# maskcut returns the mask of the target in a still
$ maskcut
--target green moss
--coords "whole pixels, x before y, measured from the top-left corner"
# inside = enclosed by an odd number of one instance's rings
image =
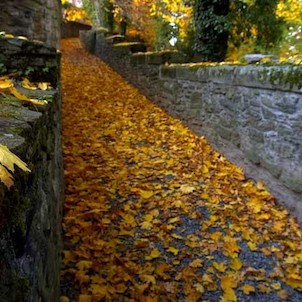
[[[16,281],[15,285],[16,297],[17,301],[26,301],[30,291],[30,282],[28,278],[23,276],[19,276]]]
[[[14,127],[10,127],[6,130],[9,130],[7,131],[13,134],[19,135],[23,133],[21,132],[25,131],[21,128]]]
[[[299,66],[295,65],[291,65],[286,65],[274,66],[272,67],[264,68],[263,71],[259,72],[259,80],[264,81],[269,81],[271,84],[276,85],[288,85],[291,90],[293,87],[297,87],[298,89],[302,88],[302,68]]]
[[[19,196],[18,201],[19,199],[19,204],[15,204],[15,207],[11,217],[11,221],[14,228],[19,230],[22,234],[22,236],[25,236],[26,234],[27,229],[26,220],[26,216],[31,206],[31,203],[29,198],[21,196]]]

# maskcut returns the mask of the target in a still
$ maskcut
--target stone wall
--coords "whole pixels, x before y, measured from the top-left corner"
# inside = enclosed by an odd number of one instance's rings
[[[185,123],[198,134],[206,137],[215,148],[236,164],[243,166],[248,177],[258,180],[263,179],[270,191],[296,215],[298,219],[302,222],[302,80],[302,71],[301,66],[282,65],[271,66],[259,65],[249,65],[243,66],[229,65],[207,66],[203,64],[169,64],[185,62],[185,58],[179,54],[167,53],[145,53],[133,54],[132,52],[118,49],[122,47],[95,33],[82,33],[82,43],[89,50],[99,56],[131,83],[138,88],[154,102]]]
[[[62,15],[61,10],[61,0],[11,0],[9,1],[0,1],[0,32],[3,31],[19,36],[24,36],[31,40],[36,40],[44,42],[48,45],[58,47]]]
[[[6,39],[0,37],[1,55],[5,54],[5,59],[1,60],[3,69],[10,70],[14,69],[16,73],[15,78],[22,77],[22,72],[32,70],[37,81],[51,81],[54,87],[49,90],[24,90],[16,80],[15,84],[19,90],[33,98],[40,98],[48,100],[48,104],[44,107],[27,106],[7,93],[0,94],[0,143],[6,146],[28,164],[32,172],[26,173],[17,168],[14,174],[15,184],[9,190],[0,182],[0,301],[21,302],[25,301],[38,302],[59,301],[59,291],[61,248],[61,227],[63,192],[63,174],[61,144],[61,105],[59,79],[59,55],[55,48],[44,47],[40,44],[14,39]],[[29,60],[30,56],[30,69],[26,69],[25,63]],[[37,74],[34,70],[45,70]],[[18,61],[14,59],[18,52]],[[22,52],[23,48],[29,51]],[[31,48],[32,54],[28,53]]]
[[[79,32],[82,30],[90,30],[91,28],[91,26],[87,24],[79,23],[81,22],[69,21],[64,21],[62,24],[62,29],[61,36],[62,38],[79,37]]]

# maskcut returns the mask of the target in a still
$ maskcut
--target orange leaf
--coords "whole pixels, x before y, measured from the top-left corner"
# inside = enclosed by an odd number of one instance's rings
[[[202,267],[203,265],[203,260],[201,259],[196,259],[192,261],[189,265],[190,267],[195,268]]]

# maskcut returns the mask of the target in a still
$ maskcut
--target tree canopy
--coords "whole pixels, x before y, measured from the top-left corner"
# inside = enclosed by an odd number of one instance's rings
[[[232,60],[238,59],[245,52],[279,53],[282,49],[283,54],[296,54],[302,51],[302,0],[296,0],[163,0],[83,0],[83,6],[95,26],[106,28],[110,32],[115,32],[140,37],[150,49],[160,50],[170,48],[177,48],[188,52],[193,56],[199,56],[202,60],[219,61],[223,60],[227,57]],[[73,1],[61,0],[65,2],[75,2]]]

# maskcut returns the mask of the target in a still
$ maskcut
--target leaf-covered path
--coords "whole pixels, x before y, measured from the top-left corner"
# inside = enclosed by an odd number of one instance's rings
[[[241,170],[230,163],[210,147],[204,138],[199,137],[148,100],[100,60],[81,49],[77,39],[62,41],[63,55],[62,80],[63,84],[63,115],[66,192],[63,227],[65,240],[62,276],[62,301],[137,301],[141,302],[162,301],[302,301],[302,231],[284,208],[278,207],[261,183],[255,184],[245,179]]]

